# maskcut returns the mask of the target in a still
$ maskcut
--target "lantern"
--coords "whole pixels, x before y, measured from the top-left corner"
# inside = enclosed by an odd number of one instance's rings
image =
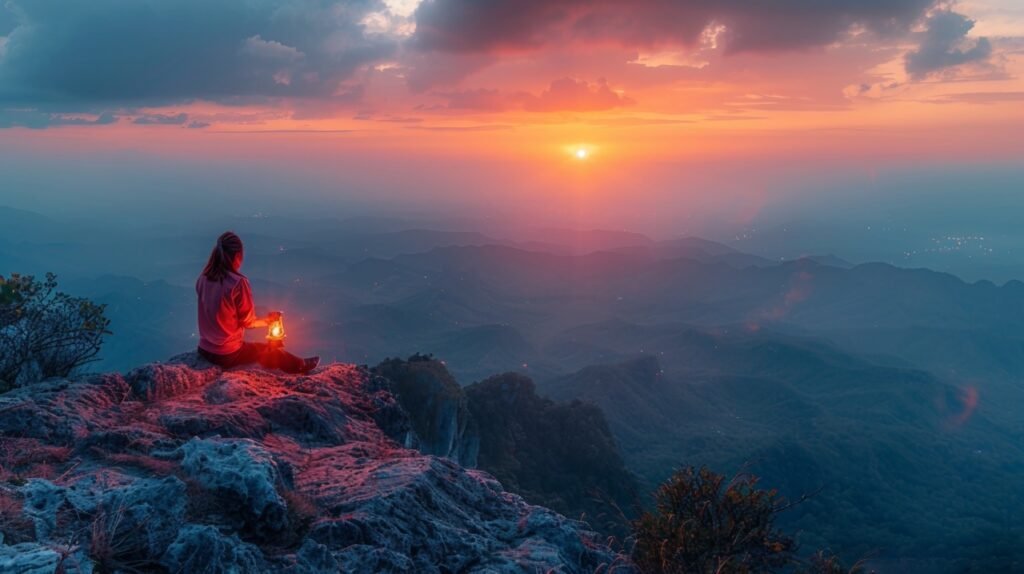
[[[283,346],[285,335],[285,330],[283,324],[283,314],[279,313],[275,313],[271,318],[268,324],[268,329],[266,338],[270,346],[279,348]]]

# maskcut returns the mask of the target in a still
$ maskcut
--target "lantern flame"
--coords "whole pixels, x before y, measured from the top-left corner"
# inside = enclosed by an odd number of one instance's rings
[[[285,332],[283,324],[283,317],[279,315],[268,323],[267,339],[272,343],[279,344],[283,343],[283,339],[285,338]]]

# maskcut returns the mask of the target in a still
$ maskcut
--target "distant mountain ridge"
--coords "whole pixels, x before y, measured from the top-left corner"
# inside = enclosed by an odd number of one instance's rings
[[[1024,470],[1024,451],[1012,429],[995,423],[979,410],[976,390],[952,387],[921,371],[881,367],[823,345],[776,341],[755,336],[719,336],[695,333],[646,340],[651,354],[617,363],[589,366],[573,374],[541,383],[540,392],[559,400],[578,399],[596,404],[606,415],[611,430],[622,447],[627,466],[643,477],[645,487],[658,483],[680,464],[706,464],[727,473],[745,468],[792,500],[816,491],[815,495],[783,516],[784,523],[802,531],[801,539],[811,546],[833,547],[853,559],[871,555],[880,564],[898,558],[902,572],[956,572],[965,569],[1000,571],[1024,558],[1024,551],[1004,537],[980,537],[957,523],[967,508],[982,529],[1013,529],[1006,505],[1015,498],[1014,476]]]

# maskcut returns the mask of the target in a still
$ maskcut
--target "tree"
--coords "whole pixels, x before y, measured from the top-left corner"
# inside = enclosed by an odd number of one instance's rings
[[[48,273],[44,282],[37,281],[33,276],[12,275],[9,279],[0,278],[0,392],[32,381],[55,377],[67,377],[79,371],[83,366],[96,360],[110,323],[105,316],[105,305],[98,305],[87,299],[72,296],[57,290],[56,275]]]
[[[678,471],[655,492],[655,511],[644,513],[634,524],[635,543],[633,553],[635,564],[646,574],[743,574],[769,572],[792,563],[796,549],[795,540],[774,528],[774,518],[786,506],[774,490],[757,489],[758,478],[743,473],[726,482],[726,478],[703,467],[698,470],[691,467]]]

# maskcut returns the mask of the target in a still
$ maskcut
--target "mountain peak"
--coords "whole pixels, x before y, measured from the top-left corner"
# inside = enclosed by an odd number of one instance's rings
[[[586,526],[507,492],[489,474],[462,468],[453,461],[403,448],[414,437],[409,417],[392,394],[389,381],[359,366],[332,364],[305,376],[289,376],[256,367],[225,371],[188,354],[121,374],[96,375],[73,380],[48,380],[0,396],[0,433],[6,452],[18,451],[17,464],[3,464],[6,481],[15,486],[0,493],[19,512],[23,529],[0,546],[0,565],[18,570],[31,562],[53,570],[61,556],[51,549],[73,532],[86,533],[83,545],[63,562],[89,562],[86,552],[108,535],[112,562],[129,560],[145,571],[370,572],[374,571],[459,572],[592,572],[617,558]]]

